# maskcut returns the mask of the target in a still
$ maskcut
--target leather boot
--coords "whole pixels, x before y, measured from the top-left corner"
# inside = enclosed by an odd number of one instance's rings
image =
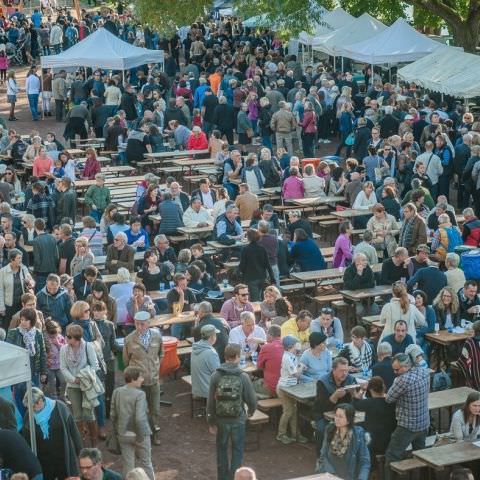
[[[87,422],[88,430],[90,439],[91,447],[95,447],[97,446],[98,426],[95,420],[90,422]]]

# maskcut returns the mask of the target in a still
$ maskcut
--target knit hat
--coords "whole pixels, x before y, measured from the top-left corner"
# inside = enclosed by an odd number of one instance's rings
[[[405,350],[405,353],[409,355],[414,361],[420,355],[424,355],[424,353],[422,349],[419,345],[415,344],[410,344],[412,345],[407,346]]]
[[[299,341],[295,336],[291,335],[286,335],[282,340],[283,348],[286,350],[290,349],[290,348],[298,343],[299,343]]]

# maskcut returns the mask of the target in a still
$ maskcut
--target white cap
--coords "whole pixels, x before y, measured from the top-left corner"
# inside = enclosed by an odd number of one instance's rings
[[[140,311],[135,314],[134,319],[136,321],[146,321],[150,320],[151,316],[149,312],[144,311]]]

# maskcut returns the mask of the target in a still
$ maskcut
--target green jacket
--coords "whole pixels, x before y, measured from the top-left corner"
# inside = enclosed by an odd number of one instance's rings
[[[110,192],[109,188],[104,186],[100,187],[97,185],[91,185],[88,189],[85,195],[85,201],[86,205],[90,207],[94,205],[100,210],[104,210],[111,202]]]
[[[32,374],[46,375],[47,371],[46,360],[46,351],[43,334],[37,329],[35,337],[35,355],[31,359],[30,363]],[[18,327],[8,331],[6,342],[7,342],[25,349],[26,347],[23,338],[23,336]]]

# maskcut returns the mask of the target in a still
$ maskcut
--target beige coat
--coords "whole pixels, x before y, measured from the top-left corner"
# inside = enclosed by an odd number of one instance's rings
[[[386,214],[386,219],[377,220],[375,216],[372,216],[367,223],[367,230],[371,231],[373,235],[373,245],[378,249],[382,249],[384,242],[389,256],[391,257],[397,248],[397,244],[395,237],[399,232],[400,228],[395,219],[392,215]],[[385,230],[387,233],[385,237],[380,236],[377,232],[381,231]]]
[[[117,436],[121,438],[127,431],[136,433],[137,437],[142,438],[151,435],[151,431],[148,420],[147,412],[148,408],[146,398],[146,394],[140,389],[125,385],[114,390],[112,398],[110,419],[111,419],[114,431]]]
[[[0,311],[4,311],[6,305],[11,306],[13,305],[13,299],[14,285],[13,274],[10,263],[4,267],[0,269]],[[27,292],[28,290],[24,282],[26,282],[33,286],[34,282],[29,272],[28,268],[23,265],[20,268],[20,279],[22,287],[23,293]]]
[[[245,193],[238,195],[235,201],[235,205],[239,210],[239,215],[241,220],[250,220],[255,210],[259,209],[259,203],[257,195],[254,194],[249,191],[245,192]]]
[[[140,341],[138,332],[134,331],[125,338],[123,353],[123,357],[125,366],[136,366],[141,367],[144,371],[144,385],[149,386],[157,384],[159,380],[160,361],[163,356],[163,347],[162,338],[160,332],[155,329],[151,329],[151,340],[147,351]]]

